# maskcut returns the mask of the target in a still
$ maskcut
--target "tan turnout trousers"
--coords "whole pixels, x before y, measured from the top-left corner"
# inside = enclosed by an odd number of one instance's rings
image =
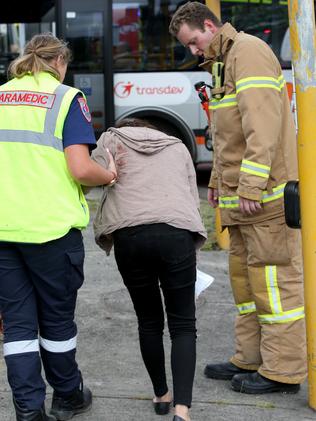
[[[256,370],[265,377],[279,382],[296,384],[304,382],[307,372],[305,324],[304,313],[303,285],[300,231],[291,229],[286,226],[283,218],[257,223],[253,225],[238,225],[229,227],[231,245],[229,262],[231,283],[235,301],[238,310],[235,325],[236,352],[230,361],[240,368]]]

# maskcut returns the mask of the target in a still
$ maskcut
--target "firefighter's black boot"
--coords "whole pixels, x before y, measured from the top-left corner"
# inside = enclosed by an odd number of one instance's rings
[[[53,393],[52,406],[50,413],[55,416],[57,420],[64,421],[71,419],[75,415],[83,413],[87,411],[91,408],[92,402],[92,394],[89,388],[83,386],[82,379],[79,386],[79,387],[73,391],[70,395],[64,396],[58,396],[56,392]]]
[[[233,390],[241,393],[252,394],[261,394],[277,392],[285,393],[289,394],[293,394],[297,393],[300,389],[300,384],[291,384],[274,381],[267,378],[256,372],[254,373],[239,374],[234,376],[231,383]]]
[[[224,363],[210,364],[206,365],[205,369],[204,370],[204,375],[208,378],[224,380],[230,380],[232,379],[234,375],[239,374],[245,373],[254,372],[254,370],[248,370],[237,367],[237,366],[230,362],[226,362]]]
[[[30,410],[24,409],[19,406],[15,400],[13,400],[16,413],[16,421],[56,421],[56,418],[52,416],[47,415],[45,411],[45,407],[44,406],[39,410]]]

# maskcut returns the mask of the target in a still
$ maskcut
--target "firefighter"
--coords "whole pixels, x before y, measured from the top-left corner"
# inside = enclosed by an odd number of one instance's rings
[[[279,62],[269,47],[260,39],[235,30],[229,23],[222,24],[206,6],[197,2],[188,2],[176,11],[170,25],[170,32],[195,55],[204,57],[203,68],[211,73],[213,78],[212,99],[210,105],[212,113],[212,135],[214,143],[214,163],[209,184],[208,199],[212,206],[220,206],[222,225],[229,227],[230,241],[229,269],[232,289],[238,313],[235,324],[235,352],[229,362],[206,365],[205,377],[217,379],[231,379],[232,388],[236,391],[255,394],[274,392],[296,393],[306,376],[306,348],[300,232],[286,228],[284,216],[283,192],[286,181],[298,178],[294,121],[290,111],[285,83]]]
[[[84,385],[75,357],[76,351],[77,329],[74,320],[77,292],[83,282],[84,253],[81,230],[89,223],[89,211],[80,184],[90,186],[108,184],[116,180],[116,170],[112,157],[109,170],[104,169],[90,159],[89,148],[96,146],[88,107],[82,93],[76,89],[62,84],[70,57],[70,52],[66,44],[50,34],[41,34],[33,37],[26,45],[23,56],[12,62],[9,69],[11,80],[0,87],[0,163],[2,178],[0,188],[1,205],[0,210],[0,307],[4,328],[4,354],[16,415],[17,421],[65,420],[90,408],[92,401],[92,392]],[[45,384],[41,376],[41,362],[44,368],[47,380],[54,390],[52,402],[51,415],[46,415],[44,404],[45,396]]]

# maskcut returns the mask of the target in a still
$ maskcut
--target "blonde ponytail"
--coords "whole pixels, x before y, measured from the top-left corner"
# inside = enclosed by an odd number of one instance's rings
[[[57,38],[51,33],[37,34],[26,44],[23,55],[14,60],[9,66],[8,71],[9,78],[20,78],[27,74],[31,74],[35,76],[39,73],[45,71],[50,73],[60,81],[61,76],[56,68],[52,66],[51,61],[61,56],[66,64],[68,64],[71,58],[71,53],[65,42]]]

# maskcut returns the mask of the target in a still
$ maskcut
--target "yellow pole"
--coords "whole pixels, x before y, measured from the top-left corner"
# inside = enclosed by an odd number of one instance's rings
[[[315,303],[316,291],[316,175],[315,167],[316,157],[316,68],[315,50],[316,46],[314,8],[314,0],[288,0],[292,58],[295,74],[298,126],[298,149],[299,171],[303,249],[304,271],[305,301],[307,337],[309,406],[316,411],[316,307]]]
[[[220,0],[206,0],[206,6],[220,19],[221,14],[220,5]]]
[[[216,236],[216,240],[219,247],[224,250],[229,250],[230,246],[229,233],[227,228],[225,228],[222,232],[221,220],[219,208],[215,208],[215,220]]]
[[[216,239],[218,244],[221,249],[228,250],[229,248],[229,237],[228,228],[223,231],[221,229],[221,221],[219,209],[220,208],[216,208],[215,219]],[[220,4],[220,0],[206,0],[206,6],[220,19],[221,15]]]

